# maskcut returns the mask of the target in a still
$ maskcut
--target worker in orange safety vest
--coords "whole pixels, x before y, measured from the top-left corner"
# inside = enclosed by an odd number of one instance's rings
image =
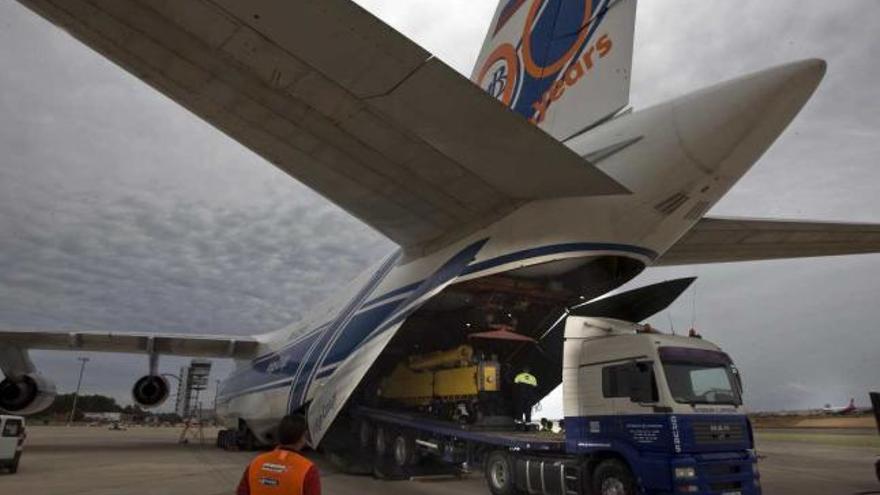
[[[237,495],[320,495],[321,490],[319,473],[317,467],[299,452],[308,442],[306,419],[301,415],[285,416],[281,421],[278,428],[278,437],[279,445],[274,450],[257,456],[246,469],[237,489]]]

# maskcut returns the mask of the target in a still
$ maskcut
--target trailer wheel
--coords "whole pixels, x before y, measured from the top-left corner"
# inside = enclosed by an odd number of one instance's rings
[[[358,433],[359,443],[362,450],[368,451],[373,442],[374,428],[372,424],[367,420],[362,420],[359,424]]]
[[[376,457],[380,458],[384,457],[388,451],[387,439],[387,435],[384,427],[379,425],[375,429],[374,449]]]
[[[393,454],[395,462],[399,467],[404,467],[413,465],[416,461],[416,451],[415,440],[413,436],[407,433],[401,432],[395,438],[393,448]]]
[[[490,453],[485,464],[485,474],[489,488],[493,495],[513,495],[517,493],[514,476],[513,463],[510,455],[506,451],[497,450]]]
[[[593,483],[593,493],[596,495],[634,495],[637,493],[635,480],[627,466],[617,459],[608,459],[599,463],[593,473],[592,479]]]

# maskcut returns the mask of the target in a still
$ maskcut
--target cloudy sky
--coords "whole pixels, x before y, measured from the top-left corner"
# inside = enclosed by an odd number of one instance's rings
[[[246,334],[283,327],[392,248],[387,240],[197,118],[11,0],[0,0],[0,327],[15,328],[120,330]],[[776,145],[711,213],[715,214],[880,222],[880,88],[880,70],[875,51],[880,41],[880,9],[875,0],[819,1],[662,0],[640,2],[631,100],[638,109],[740,74],[800,58],[821,57],[829,61],[829,74],[815,97]],[[696,289],[652,322],[660,328],[686,329],[694,320],[705,336],[724,346],[744,370],[749,404],[755,409],[802,408],[845,402],[851,397],[867,404],[867,389],[880,389],[880,255],[647,270],[631,286],[679,276],[699,275]],[[468,76],[495,6],[495,0],[359,0],[363,6]],[[129,386],[146,370],[146,358],[95,354],[86,371],[84,391],[114,395],[127,403]],[[38,366],[66,392],[75,386],[77,366],[74,353],[33,353]],[[174,372],[185,360],[163,359],[162,371]],[[546,411],[558,411],[558,394],[545,400]],[[217,378],[230,370],[230,363],[217,361]]]

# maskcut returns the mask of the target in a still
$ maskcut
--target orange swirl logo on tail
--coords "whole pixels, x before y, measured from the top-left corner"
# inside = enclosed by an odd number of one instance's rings
[[[519,70],[516,49],[508,42],[497,47],[487,60],[477,79],[479,85],[489,94],[507,106],[511,106]]]
[[[572,87],[579,83],[586,74],[594,68],[596,55],[600,58],[605,58],[611,51],[614,45],[611,39],[607,34],[601,36],[594,45],[587,48],[581,57],[566,69],[564,76],[553,84],[542,96],[539,100],[533,102],[532,107],[534,113],[529,122],[536,124],[542,123],[546,117],[550,105],[560,99],[568,88]]]
[[[578,84],[595,66],[598,59],[606,57],[612,51],[613,43],[608,33],[598,37],[597,29],[608,7],[608,0],[532,0],[529,4],[524,0],[508,0],[500,12],[495,31],[496,36],[505,25],[504,37],[485,60],[475,80],[480,87],[494,98],[523,115],[535,124],[541,124],[546,118],[550,106],[564,96],[568,89]],[[517,27],[509,22],[519,13]],[[529,10],[521,9],[527,5]]]

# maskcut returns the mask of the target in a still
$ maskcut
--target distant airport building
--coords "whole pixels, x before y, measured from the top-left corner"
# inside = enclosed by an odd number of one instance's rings
[[[181,417],[186,418],[198,414],[198,398],[199,392],[207,388],[212,361],[203,359],[193,359],[188,366],[181,367],[179,378],[180,378],[175,407],[175,413]]]

